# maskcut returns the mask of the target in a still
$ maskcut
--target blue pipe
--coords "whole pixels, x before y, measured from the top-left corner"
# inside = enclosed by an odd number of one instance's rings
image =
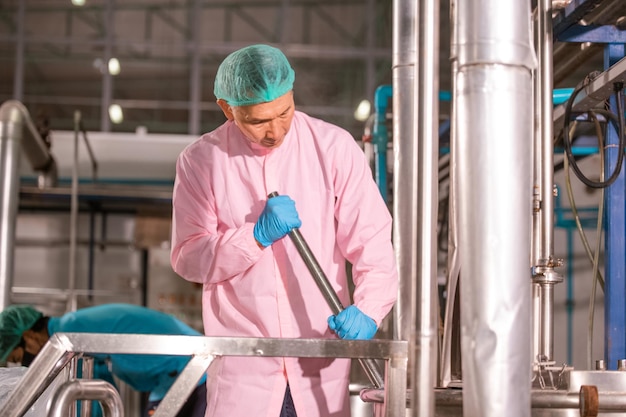
[[[386,124],[386,116],[389,100],[392,96],[392,86],[388,85],[382,85],[377,88],[375,92],[375,117],[372,132],[372,144],[374,145],[375,165],[375,179],[381,194],[385,202],[388,202],[387,165],[386,161],[387,157],[388,131]]]
[[[574,90],[574,88],[564,88],[562,89],[557,89],[553,90],[553,103],[554,105],[558,105],[567,102]]]
[[[376,89],[374,98],[375,116],[372,132],[372,144],[374,145],[375,165],[375,179],[384,200],[388,202],[387,165],[388,130],[386,124],[386,115],[389,104],[389,100],[393,94],[391,85],[381,85]],[[439,101],[451,101],[451,93],[448,91],[439,91]]]
[[[375,117],[372,130],[372,143],[374,147],[375,163],[375,179],[384,200],[388,202],[387,162],[388,130],[386,124],[386,115],[389,105],[389,101],[393,94],[391,85],[380,85],[375,92],[374,103]],[[573,92],[574,88],[565,88],[553,90],[553,101],[555,105],[563,103],[567,101]],[[439,100],[443,102],[450,102],[452,98],[451,91],[439,91]],[[581,150],[581,154],[597,153],[597,147],[595,150],[590,149]],[[444,148],[444,152],[448,151]]]

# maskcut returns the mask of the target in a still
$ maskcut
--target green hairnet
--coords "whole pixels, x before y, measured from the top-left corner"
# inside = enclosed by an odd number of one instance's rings
[[[18,345],[22,337],[23,332],[29,329],[44,315],[29,305],[12,305],[0,312],[0,361],[5,361],[7,357]]]
[[[273,101],[292,90],[295,77],[295,73],[284,54],[279,49],[266,45],[252,45],[236,51],[227,56],[218,68],[214,88],[214,93],[217,98],[225,100],[230,106],[244,106]]]

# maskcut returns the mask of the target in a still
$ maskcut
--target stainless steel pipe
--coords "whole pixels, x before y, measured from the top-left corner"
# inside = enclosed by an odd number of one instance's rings
[[[413,393],[412,415],[432,415],[434,409],[433,390],[436,380],[437,352],[436,224],[438,183],[437,161],[438,157],[438,41],[439,9],[437,0],[415,1],[393,1],[393,125],[394,179],[393,214],[394,220],[394,247],[398,263],[400,282],[395,324],[398,338],[409,341],[410,387]]]
[[[418,4],[418,24],[416,36],[420,63],[414,68],[417,85],[414,97],[414,119],[416,123],[417,165],[415,170],[418,200],[417,211],[418,220],[417,238],[418,252],[414,254],[418,270],[418,279],[415,286],[414,323],[410,342],[414,342],[415,355],[413,365],[410,371],[412,392],[411,415],[415,417],[433,415],[435,409],[433,389],[437,380],[438,340],[439,311],[437,285],[437,231],[438,207],[439,111],[439,0],[420,0]]]
[[[319,263],[303,237],[299,229],[295,228],[288,233],[297,250],[323,295],[332,311],[336,315],[345,309],[321,267]],[[377,388],[382,388],[384,385],[384,378],[381,370],[373,359],[358,359],[361,365],[371,383]],[[269,198],[278,196],[278,192],[273,192],[268,195]]]
[[[82,357],[82,379],[90,380],[94,378],[94,364],[95,360],[94,357],[88,356]],[[80,411],[80,417],[91,417],[92,415],[91,399],[82,402],[82,407]]]
[[[531,13],[530,4],[523,2],[503,2],[499,0],[475,0],[457,3],[458,25],[457,45],[458,69],[455,84],[457,135],[455,155],[458,159],[459,250],[461,255],[461,330],[463,385],[463,412],[465,416],[500,417],[529,417],[531,406],[531,328],[529,271],[531,215],[533,114],[526,110],[532,106],[533,89],[531,72],[536,64],[530,29]]]
[[[565,409],[581,409],[580,393],[571,393],[564,391],[542,390],[533,390],[531,393],[531,409],[548,409],[552,410]],[[613,413],[618,412],[623,413],[626,409],[626,393],[609,391],[605,392],[599,391],[597,395],[598,411],[605,413]],[[463,389],[458,389],[451,388],[447,389],[435,389],[434,394],[435,402],[437,409],[442,408],[459,408],[463,407]],[[384,399],[384,391],[375,389],[362,389],[359,394],[360,398],[367,403],[383,403]],[[407,395],[407,407],[410,401]]]
[[[539,189],[540,209],[533,214],[540,226],[533,242],[533,265],[546,265],[552,260],[554,243],[553,232],[554,201],[553,192],[554,185],[553,174],[553,124],[552,115],[553,101],[552,97],[553,85],[553,55],[552,0],[539,0],[537,17],[535,28],[536,45],[539,65],[535,73],[535,108],[536,122],[535,126],[534,173],[534,184]]]
[[[416,124],[414,120],[414,100],[416,85],[414,68],[417,64],[416,44],[417,40],[415,35],[417,24],[417,2],[409,0],[393,0],[393,46],[392,61],[393,94],[392,98],[393,118],[393,152],[394,156],[393,177],[393,241],[398,265],[399,281],[398,299],[394,311],[394,338],[408,341],[415,324],[413,316],[415,300],[415,287],[417,280],[417,270],[415,255],[419,251],[417,206],[418,200],[416,179],[417,155]],[[410,363],[414,362],[413,353],[410,353]]]
[[[451,85],[452,97],[450,111],[450,147],[448,201],[448,248],[446,293],[447,297],[445,305],[444,327],[443,332],[438,387],[446,388],[453,379],[461,379],[461,371],[460,348],[454,336],[459,324],[458,297],[461,262],[460,262],[458,225],[458,173],[457,158],[455,150],[457,146],[457,115],[455,94],[456,79],[458,72],[457,50],[458,46],[457,35],[457,0],[450,0],[451,50],[450,54],[451,68]]]
[[[20,146],[23,132],[21,114],[17,107],[7,108],[3,106],[0,110],[0,191],[0,300],[0,309],[4,310],[10,303],[10,294],[13,281],[14,265],[14,250],[15,228],[17,213],[19,189],[18,165],[19,165]]]
[[[561,265],[554,257],[554,205],[553,116],[553,57],[552,0],[538,0],[535,30],[536,45],[539,64],[535,73],[535,133],[533,154],[534,158],[533,215],[533,232],[531,265],[533,269],[533,305],[539,305],[539,309],[533,309],[533,325],[533,359],[535,363],[553,360],[554,316],[554,285],[562,281],[562,276],[555,272],[554,268]]]
[[[23,104],[14,100],[10,100],[3,103],[0,107],[0,268],[0,311],[10,305],[10,294],[13,281],[14,265],[14,250],[15,230],[19,193],[19,158],[22,149],[34,170],[40,172],[39,184],[46,185],[53,185],[56,181],[56,163],[48,151],[36,128]],[[53,173],[53,177],[48,177],[49,173]]]
[[[70,411],[75,401],[80,400],[96,400],[100,402],[103,412],[103,417],[123,417],[123,404],[119,394],[113,385],[108,382],[100,380],[73,380],[66,382],[56,391],[51,400],[49,417],[64,417],[70,415]]]

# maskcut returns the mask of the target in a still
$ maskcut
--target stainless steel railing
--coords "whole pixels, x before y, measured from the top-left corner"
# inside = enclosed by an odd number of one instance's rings
[[[0,412],[3,417],[20,417],[36,400],[61,370],[80,354],[90,355],[99,354],[154,354],[191,356],[192,358],[163,399],[153,417],[166,417],[176,415],[216,356],[302,357],[329,357],[362,359],[375,358],[385,360],[384,417],[402,417],[406,411],[406,378],[408,350],[406,341],[360,340],[351,341],[318,339],[239,338],[191,336],[138,335],[67,333],[57,333],[51,337],[7,400]]]

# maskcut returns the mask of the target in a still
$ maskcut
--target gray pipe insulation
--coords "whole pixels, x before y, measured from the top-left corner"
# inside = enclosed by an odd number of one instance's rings
[[[530,276],[533,116],[533,91],[532,72],[536,64],[531,32],[531,10],[528,2],[504,2],[500,0],[457,1],[458,30],[453,47],[457,58],[458,72],[455,79],[456,122],[455,155],[458,165],[459,251],[461,255],[461,332],[464,416],[494,417],[498,416],[529,417],[531,408],[531,309]]]

